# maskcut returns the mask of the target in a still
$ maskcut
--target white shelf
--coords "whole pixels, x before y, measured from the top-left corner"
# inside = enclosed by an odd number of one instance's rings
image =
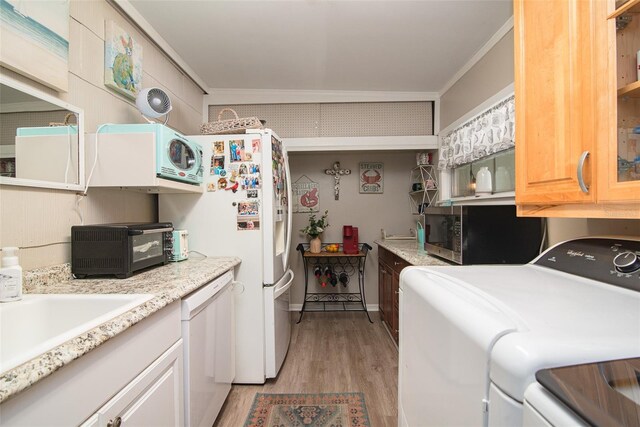
[[[147,186],[117,187],[123,189],[137,191],[150,194],[160,194],[183,193],[203,194],[204,190],[204,185],[195,185],[159,178],[155,178],[155,183],[151,186]]]
[[[283,142],[288,152],[315,152],[352,151],[421,150],[438,149],[438,137],[433,135],[425,135],[423,136],[395,136],[373,137],[328,137],[306,138],[283,138]]]
[[[437,173],[435,165],[420,165],[412,168],[410,175],[410,184],[411,188],[416,182],[422,184],[423,189],[421,190],[409,192],[409,196],[411,213],[415,215],[419,215],[421,210],[420,206],[427,207],[434,206],[438,199],[438,188]],[[435,186],[435,188],[427,188],[428,186]]]
[[[452,198],[448,200],[438,202],[437,205],[440,206],[463,205],[515,205],[515,192],[513,191],[496,193],[489,195],[484,195],[460,197]]]

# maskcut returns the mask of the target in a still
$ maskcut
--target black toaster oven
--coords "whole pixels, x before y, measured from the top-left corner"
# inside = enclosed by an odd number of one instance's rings
[[[73,226],[71,230],[71,241],[72,255],[71,266],[74,277],[79,278],[84,278],[91,275],[114,275],[118,278],[128,278],[136,271],[159,264],[165,264],[169,262],[169,257],[172,247],[172,237],[173,225],[169,222],[162,223],[126,223]]]

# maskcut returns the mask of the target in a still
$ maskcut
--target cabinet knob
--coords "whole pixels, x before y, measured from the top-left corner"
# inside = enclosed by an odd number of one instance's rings
[[[393,293],[398,294],[399,294],[399,291],[396,291]]]
[[[577,177],[578,183],[582,192],[587,193],[589,193],[589,186],[585,184],[584,180],[583,173],[584,164],[589,155],[589,151],[584,151],[581,155],[578,163],[577,170]]]
[[[110,420],[107,425],[107,427],[120,427],[122,423],[122,420],[120,416],[119,416],[114,420]]]

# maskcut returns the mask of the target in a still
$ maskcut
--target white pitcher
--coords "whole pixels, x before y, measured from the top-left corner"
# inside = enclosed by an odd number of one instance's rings
[[[482,166],[477,173],[476,178],[476,184],[475,195],[490,195],[492,192],[492,178],[491,173],[486,166]]]

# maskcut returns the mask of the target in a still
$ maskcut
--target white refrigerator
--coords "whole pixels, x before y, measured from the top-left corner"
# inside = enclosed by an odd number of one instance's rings
[[[225,135],[200,135],[186,137],[203,145],[204,194],[159,194],[159,218],[163,221],[171,221],[176,229],[187,229],[189,236],[189,250],[209,256],[237,256],[243,260],[237,271],[234,290],[236,309],[236,376],[234,382],[248,384],[264,383],[266,378],[275,378],[285,358],[289,346],[291,330],[289,307],[289,291],[294,277],[288,262],[291,239],[291,193],[288,158],[282,142],[271,130],[249,130],[247,134]]]

